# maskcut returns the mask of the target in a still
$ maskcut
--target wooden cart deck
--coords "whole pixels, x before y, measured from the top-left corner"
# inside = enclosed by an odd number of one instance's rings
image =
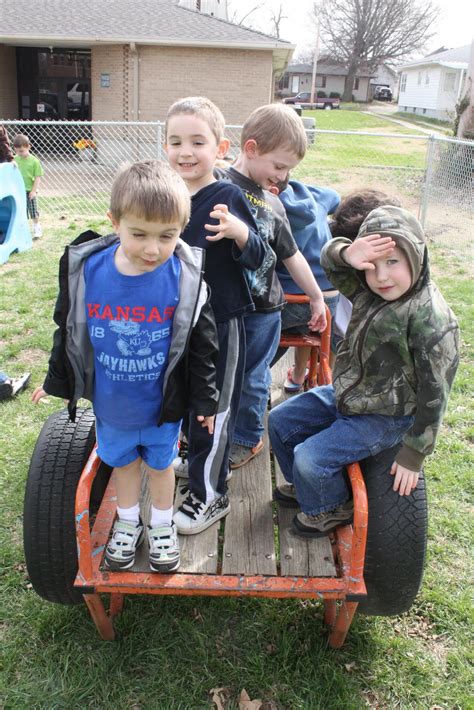
[[[230,514],[197,536],[180,536],[181,564],[178,572],[164,575],[150,572],[148,564],[146,545],[142,545],[133,568],[124,572],[111,572],[103,569],[102,558],[115,516],[116,502],[112,477],[90,533],[88,508],[91,483],[101,463],[93,452],[84,470],[76,499],[79,569],[75,586],[83,591],[85,600],[102,637],[108,639],[114,638],[112,619],[122,608],[124,594],[244,595],[277,597],[322,598],[325,604],[325,621],[334,627],[329,638],[331,646],[341,646],[357,606],[357,599],[364,595],[363,568],[367,519],[367,499],[359,467],[355,464],[348,469],[354,492],[355,513],[354,526],[339,527],[334,536],[318,539],[305,539],[293,534],[290,523],[296,511],[275,504],[272,499],[273,487],[284,480],[278,466],[272,462],[266,436],[264,452],[234,473],[229,483]],[[285,396],[281,386],[288,363],[283,359],[272,374],[275,384],[272,390],[272,404],[276,406]],[[149,516],[149,499],[145,493],[142,502],[142,516],[145,523]],[[99,593],[111,593],[110,613],[106,613]],[[343,600],[337,608],[336,600]]]

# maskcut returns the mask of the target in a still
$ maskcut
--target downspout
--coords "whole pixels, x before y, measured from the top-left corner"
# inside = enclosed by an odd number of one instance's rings
[[[130,52],[133,59],[133,116],[135,121],[139,121],[139,56],[137,47],[135,42],[130,42]]]

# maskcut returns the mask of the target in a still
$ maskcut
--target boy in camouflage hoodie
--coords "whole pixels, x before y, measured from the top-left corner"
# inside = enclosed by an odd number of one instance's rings
[[[269,414],[269,430],[271,443],[287,483],[275,489],[275,499],[284,505],[302,508],[293,521],[295,532],[304,536],[317,537],[325,535],[337,526],[352,521],[353,507],[343,467],[403,442],[391,469],[395,491],[408,496],[416,486],[424,458],[433,451],[458,363],[458,326],[454,315],[430,278],[428,254],[421,225],[407,210],[386,205],[369,212],[354,243],[343,237],[330,240],[321,251],[321,262],[334,286],[353,302],[353,311],[346,335],[338,349],[332,385],[315,388],[283,403]]]

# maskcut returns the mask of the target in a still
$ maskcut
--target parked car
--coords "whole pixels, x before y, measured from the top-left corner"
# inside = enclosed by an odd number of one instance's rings
[[[331,98],[316,96],[314,102],[311,104],[311,92],[300,92],[295,96],[283,99],[283,103],[293,105],[298,105],[304,108],[311,109],[324,109],[328,110],[337,109],[340,107],[340,98]]]
[[[392,92],[390,88],[382,86],[377,86],[374,93],[374,99],[381,101],[392,101]]]

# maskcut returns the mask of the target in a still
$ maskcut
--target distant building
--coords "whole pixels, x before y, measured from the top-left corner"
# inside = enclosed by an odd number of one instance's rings
[[[228,123],[242,123],[253,109],[272,100],[275,79],[282,74],[294,50],[295,45],[226,21],[227,3],[221,0],[69,0],[62,2],[19,0],[0,0],[0,119],[148,120],[163,120],[170,103],[186,95],[206,95],[222,109]]]
[[[302,91],[311,91],[313,64],[289,64],[286,70],[276,85],[276,96],[283,98],[295,95]],[[327,97],[332,93],[343,94],[345,81],[347,74],[347,69],[342,66],[331,63],[327,58],[320,58],[317,65],[316,84],[316,91],[324,91]],[[360,102],[367,102],[371,97],[369,90],[369,81],[372,75],[369,71],[362,69],[356,75],[353,91],[354,100]]]
[[[376,86],[388,87],[391,91],[394,98],[396,95],[398,83],[398,76],[397,71],[384,63],[377,67],[370,80],[370,98],[373,98]]]
[[[455,106],[460,97],[470,56],[470,44],[459,48],[438,51],[419,60],[405,65],[399,68],[400,77],[398,105],[399,111],[405,111],[445,120],[454,118]]]

